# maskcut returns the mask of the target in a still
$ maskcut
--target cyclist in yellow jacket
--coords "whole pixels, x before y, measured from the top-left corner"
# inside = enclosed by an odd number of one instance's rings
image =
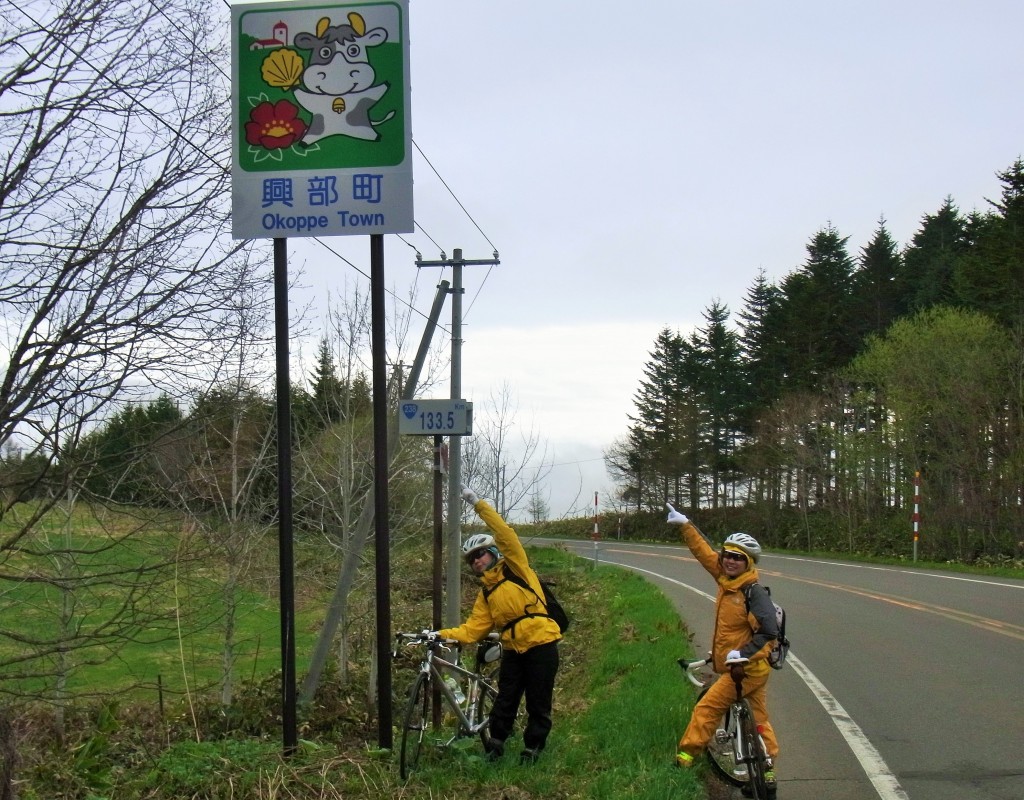
[[[749,700],[772,763],[768,773],[770,797],[775,795],[774,762],[778,754],[778,743],[768,716],[766,701],[766,686],[771,669],[766,658],[779,632],[774,607],[766,591],[750,592],[749,610],[744,588],[758,581],[757,563],[761,554],[761,548],[755,538],[745,533],[734,533],[727,537],[720,551],[716,551],[686,516],[667,504],[669,511],[667,523],[681,526],[681,537],[696,559],[714,578],[718,586],[712,647],[713,669],[719,676],[695,707],[688,725],[680,741],[676,764],[688,768],[706,746],[735,696],[735,686],[729,669],[743,670],[743,694]]]
[[[494,629],[500,631],[503,650],[498,681],[498,693],[491,711],[488,740],[485,745],[490,759],[503,756],[505,741],[511,733],[521,700],[525,694],[527,719],[523,734],[524,749],[520,752],[520,763],[533,763],[544,748],[552,725],[552,700],[559,659],[557,644],[562,638],[558,624],[547,615],[543,600],[543,589],[536,574],[530,566],[524,549],[516,533],[486,501],[480,499],[473,490],[463,486],[461,495],[474,509],[493,534],[474,534],[465,541],[462,550],[467,563],[482,585],[469,617],[461,626],[439,630],[437,635],[467,644],[478,642]],[[526,589],[507,577],[507,568],[529,584]]]

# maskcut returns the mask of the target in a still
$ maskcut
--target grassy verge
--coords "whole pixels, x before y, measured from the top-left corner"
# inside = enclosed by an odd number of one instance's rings
[[[270,735],[172,743],[157,752],[132,748],[133,735],[123,720],[120,731],[98,734],[79,750],[75,762],[52,766],[53,774],[31,776],[18,787],[23,800],[49,799],[116,800],[122,798],[218,800],[241,797],[334,800],[341,798],[406,798],[414,800],[473,796],[482,800],[527,800],[531,798],[617,798],[693,800],[707,796],[698,776],[672,767],[673,749],[689,715],[694,696],[674,661],[690,651],[681,622],[668,600],[655,588],[633,573],[604,566],[598,568],[555,547],[532,550],[533,564],[544,577],[557,581],[558,593],[574,620],[561,649],[561,665],[555,699],[555,727],[539,763],[525,767],[518,765],[519,736],[511,740],[505,758],[496,764],[485,762],[477,739],[428,759],[407,783],[398,778],[397,753],[376,751],[375,722],[358,729],[311,737],[291,759],[282,759],[280,739]],[[411,677],[411,666],[396,661],[394,721],[399,726],[405,709],[402,697]],[[400,613],[423,617],[421,610],[403,608]],[[395,729],[395,748],[400,744],[401,730]],[[270,694],[268,706],[278,699]]]
[[[678,616],[663,594],[634,574],[606,566],[593,571],[588,563],[554,550],[534,551],[535,569],[558,582],[558,594],[574,619],[562,648],[562,663],[556,695],[555,727],[538,765],[521,768],[517,762],[518,740],[511,745],[504,760],[495,766],[481,761],[477,745],[464,752],[446,754],[417,775],[405,786],[401,796],[413,798],[470,796],[486,798],[636,798],[642,800],[704,797],[703,789],[692,774],[681,773],[672,766],[673,749],[689,715],[692,697],[675,662],[687,646]]]

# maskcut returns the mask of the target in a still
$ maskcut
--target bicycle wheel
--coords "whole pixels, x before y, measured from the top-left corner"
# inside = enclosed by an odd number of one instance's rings
[[[756,800],[768,800],[768,790],[765,777],[767,762],[760,735],[757,730],[756,722],[748,702],[744,698],[742,702],[744,710],[739,719],[739,735],[743,737],[745,751],[748,757],[748,786],[752,796]]]
[[[403,780],[407,779],[417,767],[424,739],[430,726],[430,702],[431,690],[429,677],[422,673],[417,676],[409,695],[409,699],[405,714],[400,753],[400,775]]]
[[[733,786],[740,787],[747,785],[748,773],[746,765],[736,763],[734,751],[734,739],[736,732],[731,720],[731,706],[725,713],[717,728],[716,733],[708,743],[705,753],[707,759],[716,775],[724,781]],[[698,696],[698,702],[709,689],[705,688]]]

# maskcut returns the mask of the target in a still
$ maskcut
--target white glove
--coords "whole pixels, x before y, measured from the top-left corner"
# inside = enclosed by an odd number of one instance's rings
[[[476,493],[470,488],[463,483],[461,490],[462,497],[466,502],[475,507],[480,499]]]
[[[726,657],[725,664],[734,664],[747,663],[749,659],[741,655],[740,650],[730,650]]]
[[[689,522],[688,518],[683,514],[675,510],[671,504],[666,503],[666,507],[670,510],[667,519],[667,524],[673,524],[682,525]]]
[[[438,638],[438,633],[439,632],[427,629],[423,629],[420,634],[423,639],[430,641]]]

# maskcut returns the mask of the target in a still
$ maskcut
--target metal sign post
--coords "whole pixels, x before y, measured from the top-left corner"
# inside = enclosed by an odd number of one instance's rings
[[[434,266],[443,267],[451,266],[453,271],[452,300],[451,371],[450,390],[452,399],[456,400],[461,397],[462,349],[462,296],[463,292],[462,277],[463,267],[467,265],[486,265],[495,266],[499,264],[497,250],[493,254],[493,260],[464,260],[461,248],[454,248],[452,260],[446,259],[443,252],[441,260],[431,261],[422,260],[417,252],[416,267]],[[456,437],[451,440],[451,461],[448,476],[449,489],[448,508],[448,528],[447,537],[452,553],[459,547],[461,537],[461,516],[462,504],[459,494],[461,486],[461,439]],[[447,566],[447,593],[445,613],[446,622],[451,625],[458,625],[461,596],[460,559],[451,559]]]
[[[442,575],[444,563],[442,489],[443,478],[448,469],[448,451],[442,444],[442,435],[459,438],[472,435],[472,403],[463,400],[436,399],[418,399],[402,402],[399,412],[399,433],[406,435],[432,435],[434,439],[434,482],[433,486],[434,526],[432,574],[433,596],[432,602],[433,618],[432,623],[434,630],[442,627],[441,609]]]
[[[387,503],[387,440],[383,234],[414,232],[411,138],[408,0],[381,2],[319,2],[289,0],[232,6],[232,231],[235,238],[274,238],[275,246],[276,331],[278,359],[278,415],[284,752],[291,756],[296,746],[294,643],[292,599],[290,437],[287,356],[288,341],[285,238],[364,234],[370,237],[375,477],[375,510],[377,606],[378,718],[380,747],[389,748],[392,740],[390,662],[385,656],[390,640],[389,567]]]

